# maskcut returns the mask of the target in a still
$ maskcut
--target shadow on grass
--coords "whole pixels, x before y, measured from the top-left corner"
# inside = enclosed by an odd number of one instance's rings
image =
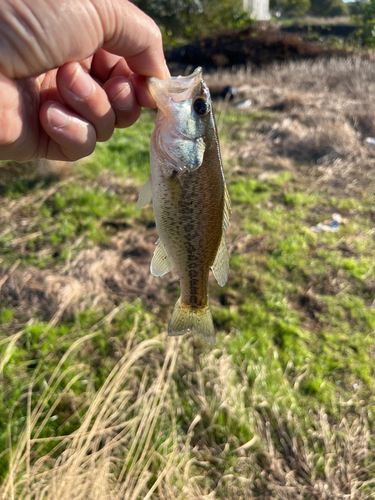
[[[0,196],[19,195],[24,195],[35,189],[48,186],[54,182],[64,177],[70,172],[70,168],[65,164],[59,162],[55,164],[45,159],[38,159],[23,163],[20,163],[11,161],[0,164]]]

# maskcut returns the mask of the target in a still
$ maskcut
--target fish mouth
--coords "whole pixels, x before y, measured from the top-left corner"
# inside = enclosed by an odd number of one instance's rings
[[[152,77],[148,78],[148,88],[151,94],[157,103],[158,107],[162,107],[162,104],[171,99],[175,102],[187,100],[192,97],[195,93],[202,80],[202,68],[198,66],[193,73],[187,76],[181,76],[173,77],[163,80]]]

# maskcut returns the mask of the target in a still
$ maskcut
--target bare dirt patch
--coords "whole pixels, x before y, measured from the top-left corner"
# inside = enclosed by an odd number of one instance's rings
[[[155,229],[141,227],[118,232],[105,247],[98,246],[80,251],[74,260],[61,270],[41,270],[30,266],[23,270],[8,268],[0,268],[0,300],[21,309],[25,316],[31,317],[36,313],[55,324],[65,314],[70,314],[78,309],[84,309],[91,305],[110,308],[119,303],[125,298],[131,301],[138,297],[155,313],[165,306],[171,306],[178,279],[174,271],[161,278],[156,278],[150,274],[150,264],[158,236]]]

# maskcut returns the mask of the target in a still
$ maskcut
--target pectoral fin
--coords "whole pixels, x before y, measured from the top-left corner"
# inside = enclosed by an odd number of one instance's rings
[[[211,269],[217,281],[220,286],[224,286],[227,281],[228,277],[229,269],[229,256],[226,242],[224,232],[223,232],[219,248],[213,265]]]
[[[178,167],[178,168],[169,161],[166,159],[160,163],[160,167],[163,175],[167,180],[174,176],[175,173],[181,173],[185,171],[187,169],[183,168],[183,169]]]
[[[137,203],[137,208],[139,209],[145,206],[149,203],[151,202],[152,196],[152,188],[151,175],[150,175],[141,190],[139,194],[138,200]]]
[[[163,243],[159,238],[157,242],[157,246],[154,252],[150,268],[151,272],[154,276],[158,277],[162,276],[172,270],[174,267],[172,260],[171,260]]]

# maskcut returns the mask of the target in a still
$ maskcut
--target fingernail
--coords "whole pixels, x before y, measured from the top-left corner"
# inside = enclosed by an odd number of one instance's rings
[[[111,102],[112,106],[113,106],[120,110],[124,110],[128,108],[132,105],[133,100],[132,95],[131,88],[130,84],[126,83],[123,83],[121,89],[117,95],[113,98]]]
[[[69,116],[63,111],[58,107],[55,105],[51,105],[47,111],[47,116],[48,124],[53,127],[56,128],[62,128],[67,125],[67,124],[69,120]]]
[[[71,83],[68,88],[70,92],[71,92],[80,98],[85,98],[92,94],[95,90],[94,83],[90,75],[84,71],[81,65],[77,62],[77,68],[74,75]]]

